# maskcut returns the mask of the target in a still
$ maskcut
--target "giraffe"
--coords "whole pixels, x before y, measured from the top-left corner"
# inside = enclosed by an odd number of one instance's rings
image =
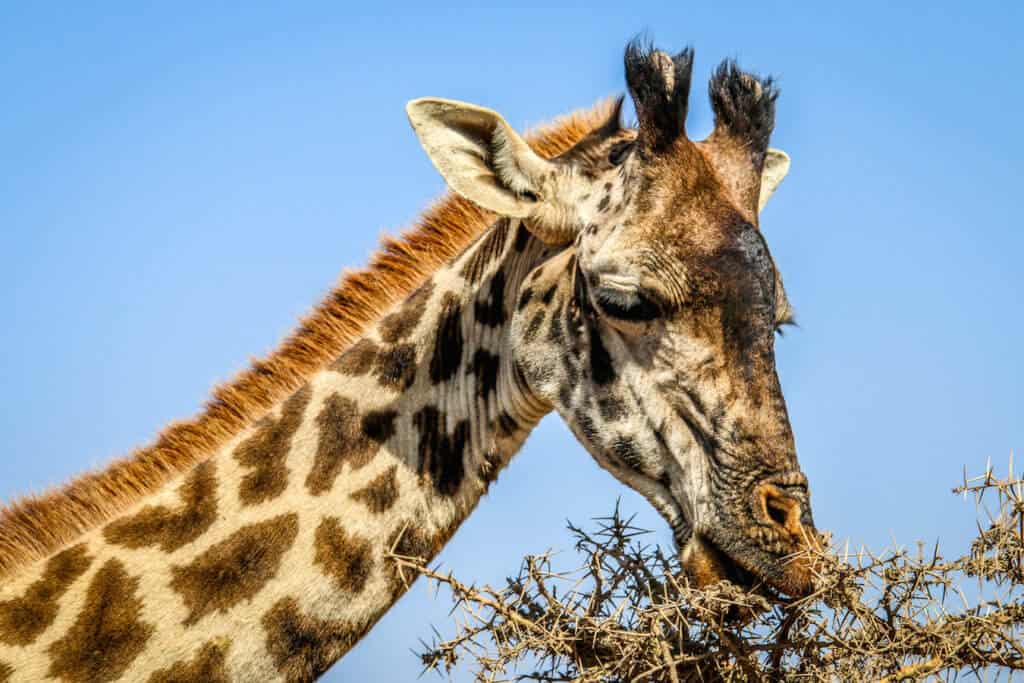
[[[312,681],[348,651],[406,590],[416,575],[393,562],[392,554],[430,561],[470,513],[543,415],[556,410],[600,466],[645,496],[668,521],[690,577],[700,586],[724,579],[801,596],[813,587],[811,567],[797,553],[819,542],[774,363],[774,333],[792,317],[782,282],[759,229],[758,213],[788,170],[788,156],[768,147],[777,92],[773,84],[724,61],[708,84],[716,128],[705,141],[691,141],[684,130],[694,53],[688,48],[673,56],[633,41],[625,51],[626,81],[637,111],[637,128],[621,124],[622,97],[562,120],[525,140],[491,109],[433,97],[409,102],[406,113],[425,151],[455,194],[429,211],[414,234],[389,242],[367,271],[348,276],[278,352],[220,389],[199,419],[171,427],[150,447],[50,494],[14,502],[0,515],[0,681]]]

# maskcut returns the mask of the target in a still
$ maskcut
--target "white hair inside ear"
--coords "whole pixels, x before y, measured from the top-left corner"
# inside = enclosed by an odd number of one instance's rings
[[[768,149],[762,171],[758,208],[759,212],[763,209],[768,200],[788,173],[790,166],[790,157],[784,151],[777,149]]]
[[[560,173],[560,167],[537,154],[521,136],[496,112],[473,104],[436,98],[423,98],[409,102],[406,108],[409,119],[424,149],[451,189],[467,199],[499,215],[528,220],[531,230],[542,240],[549,243],[565,243],[574,238],[573,204],[569,190],[572,173]]]
[[[492,162],[498,178],[515,194],[536,200],[540,183],[551,164],[534,153],[520,136],[505,124],[496,126],[492,136]]]
[[[466,103],[436,98],[423,98],[409,102],[406,108],[409,119],[425,151],[448,185],[456,192],[484,208],[504,216],[526,218],[532,214],[538,193],[534,176],[551,164],[537,155],[521,137],[494,111]]]

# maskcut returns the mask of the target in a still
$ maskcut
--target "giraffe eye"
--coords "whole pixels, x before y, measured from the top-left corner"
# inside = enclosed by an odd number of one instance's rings
[[[621,165],[625,160],[633,146],[633,142],[623,141],[615,144],[610,148],[608,158],[610,164],[614,166]]]
[[[785,318],[778,320],[775,324],[774,330],[777,335],[784,336],[786,327],[797,327],[798,325],[792,314],[788,314]]]
[[[600,287],[595,290],[593,297],[596,304],[601,311],[610,317],[629,322],[648,322],[658,317],[661,313],[660,308],[654,301],[638,290],[613,287]]]

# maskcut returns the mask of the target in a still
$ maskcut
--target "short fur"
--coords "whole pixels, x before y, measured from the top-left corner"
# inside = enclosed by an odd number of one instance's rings
[[[100,525],[210,455],[282,399],[297,389],[314,371],[328,364],[364,333],[365,328],[419,286],[426,277],[455,256],[493,221],[494,216],[459,196],[447,195],[426,211],[413,228],[398,238],[386,237],[366,268],[344,274],[336,287],[300,323],[297,329],[275,350],[215,389],[201,414],[165,428],[154,443],[110,464],[105,469],[79,476],[62,487],[42,494],[26,496],[0,508],[0,579],[29,562],[45,557],[95,526]],[[607,100],[590,109],[579,111],[538,129],[526,138],[539,154],[548,158],[560,155],[593,131],[608,123],[618,105]]]

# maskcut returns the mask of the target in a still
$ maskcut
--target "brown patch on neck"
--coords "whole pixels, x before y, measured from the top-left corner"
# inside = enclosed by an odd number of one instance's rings
[[[347,375],[355,377],[365,376],[375,365],[380,348],[377,343],[370,339],[362,339],[349,348],[328,366],[331,370]]]
[[[149,679],[148,683],[194,683],[198,682],[209,683],[229,683],[230,679],[227,672],[225,659],[226,651],[230,646],[229,642],[210,641],[206,643],[191,661],[178,661],[167,668],[156,671]]]
[[[0,642],[8,645],[25,646],[30,644],[52,624],[58,612],[59,600],[80,576],[85,573],[93,560],[86,555],[86,544],[79,544],[56,555],[47,562],[42,577],[30,585],[22,597],[0,602]]]
[[[206,615],[215,611],[225,612],[242,601],[253,598],[278,572],[284,554],[293,544],[298,531],[298,516],[294,513],[280,515],[264,522],[244,526],[226,539],[212,546],[188,565],[172,567],[171,587],[180,594],[190,613],[183,622],[185,626],[193,625]]]
[[[464,461],[466,445],[470,437],[470,422],[466,418],[456,423],[454,431],[450,434],[445,431],[447,427],[447,415],[429,404],[413,415],[413,424],[420,434],[418,449],[418,470],[422,476],[432,482],[435,489],[440,495],[453,496],[461,485],[465,474]]]
[[[215,520],[217,509],[215,463],[211,460],[199,464],[177,490],[183,504],[179,511],[174,511],[164,506],[148,506],[132,517],[116,520],[104,529],[104,537],[109,543],[134,549],[158,544],[164,552],[170,553],[197,539],[210,528]]]
[[[266,646],[278,672],[290,683],[303,683],[316,680],[336,661],[348,651],[369,629],[370,623],[358,627],[339,621],[323,620],[302,613],[295,598],[289,597],[278,601],[260,621],[267,635]]]
[[[0,683],[7,683],[14,672],[13,667],[3,662],[0,662]]]
[[[276,350],[215,390],[201,414],[166,428],[155,442],[97,472],[78,477],[64,487],[47,494],[22,498],[0,510],[0,577],[30,561],[48,556],[91,528],[104,523],[209,456],[304,383],[308,377],[334,359],[364,334],[367,327],[421,284],[432,273],[451,260],[490,224],[494,216],[461,197],[447,195],[425,212],[410,231],[397,238],[386,237],[366,268],[344,274],[336,287],[327,295]],[[590,109],[576,112],[526,136],[539,155],[549,158],[564,153],[607,121],[614,104],[610,99]]]
[[[336,586],[342,590],[356,594],[362,592],[374,566],[374,561],[371,542],[358,534],[346,532],[337,517],[325,517],[316,530],[314,564],[320,566],[325,574],[333,578]]]
[[[242,466],[252,468],[243,478],[239,487],[239,498],[244,505],[252,505],[271,500],[284,492],[287,486],[288,470],[286,463],[293,436],[301,425],[303,414],[312,394],[310,387],[305,385],[288,399],[283,405],[280,418],[276,420],[264,419],[254,434],[241,443],[234,451],[234,457]]]
[[[373,411],[361,416],[358,405],[352,400],[335,393],[326,399],[316,421],[319,431],[318,445],[313,464],[306,480],[306,488],[314,495],[321,495],[330,491],[343,466],[347,462],[352,470],[358,470],[370,462],[382,445],[394,432],[394,421],[397,415],[394,411]]]
[[[381,350],[377,356],[375,369],[377,378],[380,385],[394,391],[406,391],[412,386],[416,379],[417,365],[416,348],[414,344],[404,343]]]
[[[377,327],[382,341],[391,344],[395,344],[403,341],[411,335],[422,318],[434,289],[433,283],[428,280],[414,292],[406,302],[396,311],[383,318]]]
[[[142,652],[154,630],[153,626],[140,620],[142,602],[137,596],[138,578],[129,576],[120,561],[112,559],[102,566],[89,585],[85,602],[75,622],[65,635],[48,648],[51,660],[48,676],[76,683],[96,683],[118,680],[131,664]]]
[[[392,507],[398,498],[397,465],[392,466],[369,482],[366,486],[350,494],[350,498],[365,504],[370,511],[376,514],[381,514]]]

